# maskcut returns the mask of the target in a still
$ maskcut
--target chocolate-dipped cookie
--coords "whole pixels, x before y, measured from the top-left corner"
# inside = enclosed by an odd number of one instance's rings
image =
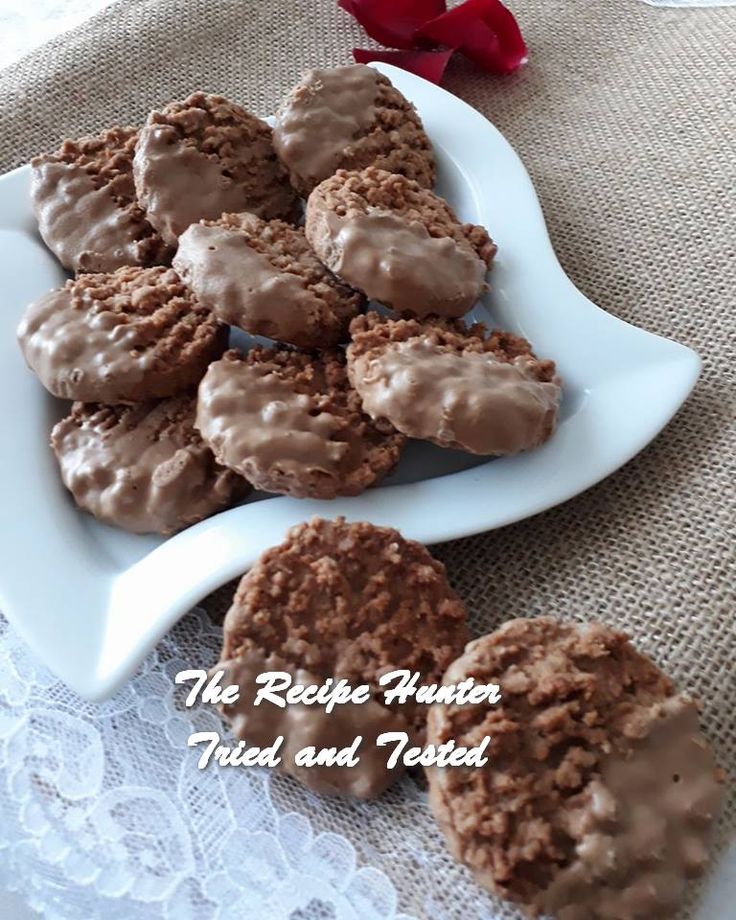
[[[250,488],[245,480],[218,464],[194,427],[195,395],[183,395],[158,401],[140,403],[130,406],[74,403],[70,414],[55,426],[51,435],[51,444],[59,463],[62,479],[78,506],[102,521],[136,533],[156,532],[168,535],[222,510],[247,494]]]
[[[363,296],[341,282],[321,264],[307,242],[303,230],[277,220],[265,221],[250,213],[223,215],[218,221],[204,221],[191,225],[180,238],[174,266],[202,303],[210,307],[218,318],[253,335],[260,335],[307,349],[325,348],[346,340],[349,323],[363,304]]]
[[[636,651],[625,635],[598,623],[583,627],[546,618],[510,620],[494,633],[472,642],[448,670],[443,682],[453,685],[471,676],[478,682],[499,684],[502,700],[493,706],[432,705],[428,720],[428,742],[439,745],[451,739],[471,746],[490,735],[489,761],[483,768],[428,767],[430,804],[455,858],[468,865],[482,886],[525,907],[531,915],[548,914],[563,920],[641,920],[672,915],[689,878],[702,872],[707,860],[709,830],[720,809],[723,777],[698,726],[697,705],[687,697],[675,693],[672,682],[650,659]]]
[[[159,111],[152,112],[141,130],[134,159],[134,175],[136,191],[151,223],[168,243],[173,244],[189,225],[201,219],[216,219],[224,213],[250,211],[265,219],[297,217],[299,211],[298,202],[287,176],[273,149],[271,128],[265,122],[223,97],[196,92],[181,102],[172,102]]]
[[[370,167],[360,172],[339,171],[316,187],[309,197],[306,214],[306,236],[321,261],[334,273],[365,294],[400,313],[415,316],[460,317],[470,310],[485,289],[485,277],[497,249],[483,227],[461,223],[445,200],[412,180],[374,167]]]
[[[136,197],[133,175],[133,158],[139,131],[134,128],[114,127],[98,135],[65,141],[57,152],[34,157],[31,162],[31,200],[42,238],[64,267],[71,271],[88,272],[110,272],[124,265],[152,265],[167,261],[172,253],[148,221]]]
[[[283,734],[282,769],[317,792],[374,798],[401,774],[401,768],[387,768],[390,749],[376,747],[375,740],[381,732],[404,731],[414,743],[423,743],[427,707],[416,703],[386,705],[379,682],[381,675],[400,668],[419,673],[422,683],[437,683],[448,663],[460,652],[467,638],[464,606],[447,582],[444,566],[417,542],[405,540],[396,530],[338,519],[334,521],[316,519],[292,528],[282,544],[267,551],[241,581],[224,623],[224,645],[219,666],[225,671],[224,683],[240,686],[240,700],[223,709],[237,736],[254,745],[268,745]],[[343,678],[352,689],[367,684],[371,695],[366,703],[340,705],[328,713],[322,705],[291,705],[282,710],[273,704],[253,706],[256,675],[269,670],[284,670],[300,685],[318,685]],[[360,763],[354,767],[299,767],[294,761],[295,753],[305,745],[344,747],[349,745],[361,734]]]
[[[81,275],[38,299],[27,308],[16,333],[27,363],[50,393],[58,397],[85,402],[121,403],[160,398],[180,393],[198,382],[209,363],[221,354],[227,342],[227,329],[200,303],[171,267],[123,267],[112,273]]]
[[[526,339],[497,330],[488,335],[480,323],[468,329],[459,321],[390,320],[371,313],[357,318],[351,324],[352,341],[347,350],[349,378],[362,399],[364,411],[374,419],[385,419],[409,437],[429,440],[441,446],[489,456],[509,455],[539,446],[550,437],[556,426],[562,387],[553,361],[536,359]]]
[[[277,113],[274,128],[274,145],[278,155],[289,171],[292,185],[306,198],[314,187],[340,169],[359,170],[371,165],[409,177],[424,187],[431,188],[435,178],[435,164],[432,148],[415,108],[391,83],[389,79],[373,68],[359,64],[308,70],[288,95]]]
[[[287,350],[254,348],[244,355],[232,349],[210,366],[199,387],[196,425],[220,462],[244,476],[258,489],[302,497],[325,498],[359,494],[388,473],[397,462],[405,439],[388,422],[373,423],[361,410],[360,399],[348,381],[343,352],[335,349],[315,356]]]

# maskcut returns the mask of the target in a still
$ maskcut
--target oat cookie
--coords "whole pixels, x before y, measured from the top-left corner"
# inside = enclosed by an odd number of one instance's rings
[[[420,673],[424,683],[439,683],[444,669],[463,647],[467,637],[464,606],[448,584],[444,568],[421,544],[404,539],[396,530],[343,520],[316,520],[291,528],[283,544],[267,551],[241,581],[224,624],[224,645],[221,657],[228,683],[241,684],[241,700],[224,710],[236,734],[252,744],[270,743],[277,734],[285,734],[286,746],[283,768],[316,791],[370,798],[376,796],[400,774],[400,770],[387,771],[388,748],[375,748],[374,740],[382,731],[405,731],[416,744],[424,740],[427,706],[410,704],[386,706],[378,681],[381,675],[400,668]],[[254,676],[265,670],[288,670],[303,684],[320,684],[328,678],[345,680],[353,687],[368,683],[374,696],[368,703],[338,707],[327,715],[319,706],[295,706],[282,709],[251,706]],[[359,767],[298,769],[292,755],[304,744],[346,746],[360,733],[364,738]]]
[[[404,439],[388,422],[373,423],[361,410],[359,397],[348,382],[343,353],[337,349],[314,356],[287,350],[254,348],[244,355],[232,349],[210,367],[199,387],[196,425],[220,462],[246,477],[256,488],[301,497],[326,498],[359,494],[389,472],[398,461]]]
[[[152,265],[167,261],[172,254],[148,221],[136,198],[133,176],[133,159],[138,133],[136,128],[113,127],[100,135],[65,141],[57,152],[34,157],[31,162],[31,200],[42,238],[64,267],[72,271],[89,272],[108,272],[124,265]]]
[[[156,532],[171,534],[224,509],[249,492],[249,486],[241,477],[219,465],[194,428],[196,397],[191,394],[129,406],[74,403],[70,414],[55,426],[51,435],[51,444],[59,463],[62,478],[78,506],[103,521],[136,533]]]
[[[341,168],[359,170],[371,165],[415,179],[422,187],[431,188],[436,176],[433,150],[415,108],[391,83],[389,79],[371,67],[359,64],[307,71],[288,95],[277,114],[274,129],[274,145],[278,155],[289,171],[292,184],[306,198],[315,186]]]
[[[203,218],[215,219],[228,212],[252,211],[265,219],[280,218],[290,219],[298,215],[298,203],[287,176],[273,149],[271,129],[266,123],[239,106],[219,96],[196,92],[182,102],[172,102],[159,111],[153,111],[141,131],[134,160],[134,176],[137,193],[150,221],[172,245],[188,226]]]
[[[308,349],[329,347],[345,340],[350,320],[363,305],[363,296],[341,282],[321,264],[307,242],[303,231],[278,220],[265,221],[250,213],[223,215],[218,221],[202,221],[189,227],[180,238],[174,266],[202,302],[211,308],[217,317],[254,335],[260,335]]]
[[[181,281],[174,269],[162,267],[123,267],[112,273],[81,275],[35,301],[27,309],[18,328],[19,343],[27,363],[50,393],[58,397],[86,402],[119,403],[166,397],[180,392],[197,383],[210,362],[221,355],[227,341],[227,327],[219,324]]]
[[[548,439],[555,429],[562,388],[553,361],[538,361],[526,339],[495,330],[488,336],[480,323],[468,329],[459,321],[390,320],[371,313],[355,319],[351,325],[352,342],[347,351],[349,379],[362,398],[364,411],[374,419],[386,419],[408,437],[430,440],[441,446],[460,449],[482,455],[501,456],[536,447]]]
[[[699,728],[696,703],[674,692],[671,680],[649,659],[635,650],[625,635],[598,623],[582,627],[548,618],[512,620],[492,634],[472,642],[447,671],[444,682],[454,684],[472,675],[478,683],[499,683],[503,700],[494,706],[432,705],[428,721],[428,741],[437,744],[453,738],[458,744],[474,746],[490,735],[489,764],[480,768],[428,768],[430,804],[455,858],[469,866],[482,886],[526,907],[531,915],[551,914],[563,920],[629,919],[670,916],[682,894],[686,878],[701,873],[706,862],[709,828],[720,807],[722,776]]]
[[[484,228],[460,222],[446,201],[410,179],[370,166],[361,172],[340,171],[317,186],[309,197],[306,214],[306,236],[319,258],[329,269],[368,296],[404,314],[420,317],[432,315],[455,318],[465,315],[485,289],[485,276],[497,249]]]

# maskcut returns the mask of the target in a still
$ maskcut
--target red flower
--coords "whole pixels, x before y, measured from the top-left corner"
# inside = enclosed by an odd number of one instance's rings
[[[445,0],[338,0],[338,6],[353,16],[372,39],[387,48],[410,49],[415,48],[414,35],[418,27],[445,12],[446,8]]]
[[[498,0],[467,0],[463,4],[438,16],[419,27],[415,33],[415,39],[425,39],[457,50],[486,70],[501,74],[512,73],[527,60],[527,49],[513,14]]]
[[[338,5],[352,15],[371,37],[386,47],[402,50],[382,52],[354,49],[353,57],[359,64],[372,60],[383,60],[415,73],[436,83],[440,82],[448,61],[454,51],[459,51],[487,71],[500,74],[512,73],[527,60],[527,49],[513,14],[498,0],[469,0],[450,10],[446,10],[445,0],[338,0]]]

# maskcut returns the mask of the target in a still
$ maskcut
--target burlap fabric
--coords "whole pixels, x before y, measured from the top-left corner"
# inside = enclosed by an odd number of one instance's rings
[[[732,207],[735,176],[733,84],[736,79],[736,16],[732,10],[663,10],[629,0],[516,0],[514,6],[531,51],[530,64],[511,79],[492,78],[459,61],[451,63],[444,85],[482,111],[501,129],[523,158],[536,184],[556,249],[566,270],[585,294],[621,318],[694,347],[704,359],[703,377],[684,409],[650,448],[605,482],[562,507],[503,530],[436,548],[470,609],[474,631],[481,634],[511,616],[545,614],[604,621],[627,629],[644,649],[702,699],[704,723],[726,768],[734,764],[736,693],[733,671],[736,642],[734,599],[734,291],[736,287]],[[199,88],[225,93],[265,115],[306,65],[347,63],[351,47],[367,43],[359,28],[330,0],[289,2],[276,0],[124,0],[0,74],[0,169],[9,169],[62,139],[118,122],[139,122],[151,107]],[[402,910],[419,915],[469,917],[497,909],[446,857],[425,808],[404,803],[398,791],[370,808],[312,802],[314,826],[347,834],[365,860],[386,870],[399,890]],[[721,853],[735,822],[732,799],[717,836]],[[225,602],[221,592],[209,602],[213,612]]]

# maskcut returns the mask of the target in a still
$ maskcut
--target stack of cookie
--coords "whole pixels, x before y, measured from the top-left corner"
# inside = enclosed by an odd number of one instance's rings
[[[407,436],[491,457],[511,454],[543,444],[556,427],[561,388],[552,362],[537,360],[528,342],[512,335],[464,325],[462,318],[481,296],[496,248],[484,227],[462,224],[447,203],[433,192],[435,165],[433,150],[414,107],[377,70],[360,65],[310,71],[286,97],[273,128],[224,98],[200,93],[152,112],[141,130],[115,127],[96,137],[67,142],[55,153],[32,162],[32,196],[42,238],[75,278],[30,305],[18,331],[26,361],[52,395],[75,401],[71,413],[51,434],[63,479],[79,506],[103,520],[132,530],[172,533],[239,500],[252,487],[293,496],[323,498],[358,494],[395,467]],[[242,351],[227,347],[229,328],[272,340]],[[369,300],[384,310],[362,315]]]

